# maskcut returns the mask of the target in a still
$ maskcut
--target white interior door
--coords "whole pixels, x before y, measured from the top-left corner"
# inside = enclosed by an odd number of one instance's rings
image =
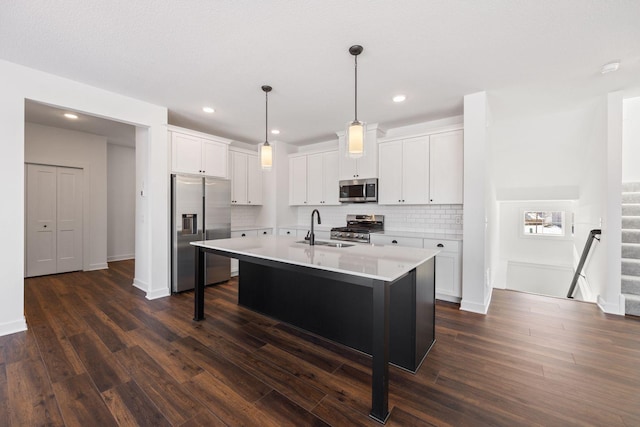
[[[82,270],[82,183],[83,171],[79,169],[57,167],[57,174],[57,273]]]
[[[30,277],[78,270],[82,270],[82,170],[42,165],[27,164],[27,187],[26,276]]]
[[[27,170],[27,277],[50,274],[57,273],[56,234],[56,183],[57,177],[56,167],[28,164]]]

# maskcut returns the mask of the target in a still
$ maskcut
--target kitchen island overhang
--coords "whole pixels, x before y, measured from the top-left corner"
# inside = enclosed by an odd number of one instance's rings
[[[204,254],[209,252],[234,258],[240,260],[239,304],[345,345],[372,354],[372,408],[370,416],[383,424],[388,416],[388,367],[389,361],[411,371],[417,370],[435,340],[435,257],[437,250],[364,245],[344,247],[311,246],[292,237],[278,236],[262,236],[254,238],[223,239],[210,241],[192,242],[198,253],[196,265],[197,284],[195,294],[194,320],[204,320]]]

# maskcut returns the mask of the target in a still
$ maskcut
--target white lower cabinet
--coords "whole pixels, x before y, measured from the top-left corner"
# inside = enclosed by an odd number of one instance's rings
[[[386,235],[377,234],[373,233],[370,238],[371,238],[371,243],[375,245],[390,245],[397,246],[414,247],[423,248],[423,238],[406,237]]]
[[[423,247],[427,249],[434,249],[442,251],[436,257],[435,261],[436,277],[436,298],[442,300],[459,303],[461,299],[461,248],[462,242],[455,240],[426,239],[413,237],[395,236],[384,234],[371,234],[371,243],[375,245],[382,245],[412,247]]]
[[[278,231],[278,235],[289,236],[296,236],[297,234],[297,230],[292,228],[279,228]]]
[[[459,303],[462,295],[461,282],[461,271],[462,267],[461,262],[461,241],[450,240],[424,239],[424,247],[428,249],[436,249],[441,251],[436,257],[435,268],[436,266],[436,298],[442,300]]]

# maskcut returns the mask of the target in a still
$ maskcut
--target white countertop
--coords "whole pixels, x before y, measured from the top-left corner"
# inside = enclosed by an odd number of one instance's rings
[[[353,244],[353,246],[337,248],[317,245],[311,246],[306,243],[298,243],[301,239],[296,237],[282,236],[271,236],[249,237],[190,242],[195,246],[219,250],[234,254],[274,261],[384,281],[394,281],[440,252],[436,250],[391,246],[375,246],[364,244]],[[339,242],[348,245],[352,242]]]

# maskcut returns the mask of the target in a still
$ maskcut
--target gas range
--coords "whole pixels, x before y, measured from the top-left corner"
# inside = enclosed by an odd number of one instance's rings
[[[331,229],[331,239],[334,240],[351,241],[355,242],[368,243],[370,242],[370,234],[376,232],[384,231],[384,215],[347,215],[347,227],[335,227]]]

